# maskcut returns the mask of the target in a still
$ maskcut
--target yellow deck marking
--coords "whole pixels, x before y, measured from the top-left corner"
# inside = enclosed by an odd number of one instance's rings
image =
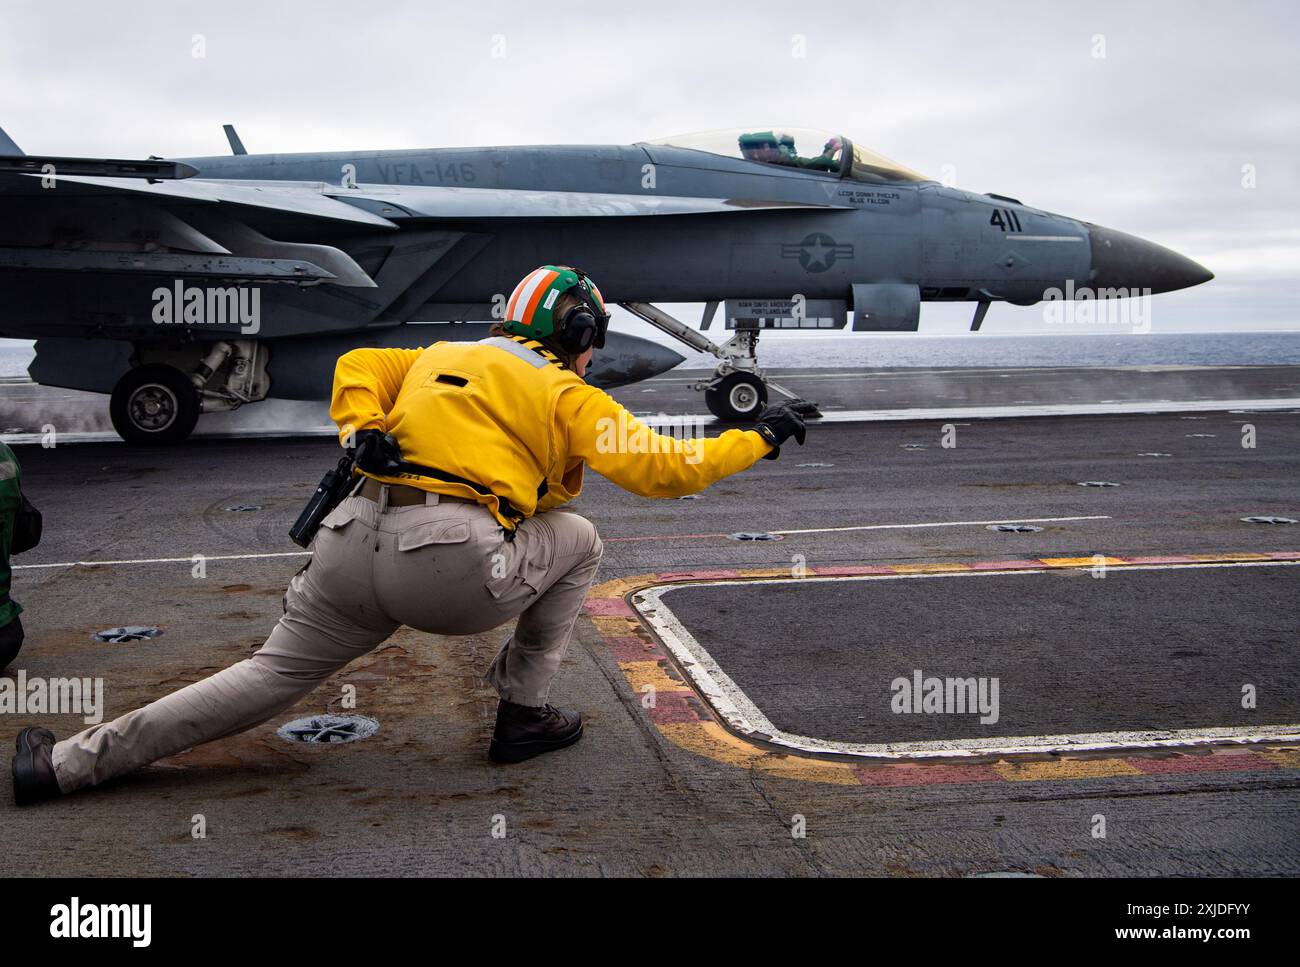
[[[615,579],[593,586],[588,594],[590,598],[620,598],[632,591],[645,586],[657,577],[657,575],[641,575],[628,579]]]
[[[1002,778],[1012,781],[1040,781],[1142,775],[1141,771],[1120,759],[1068,760],[1064,759],[1049,761],[1025,761],[1021,762],[1000,760],[992,767]]]
[[[680,723],[659,723],[658,728],[670,741],[688,751],[734,766],[747,767],[756,759],[766,753],[739,739],[722,729],[717,723],[701,721]]]
[[[689,723],[660,723],[657,728],[674,744],[688,751],[733,766],[756,769],[762,772],[779,777],[844,785],[860,785],[857,777],[849,764],[777,755],[756,747],[728,732],[715,722],[702,721]]]
[[[672,679],[657,661],[636,661],[632,662],[620,662],[619,666],[632,687],[638,694],[642,694],[644,687],[650,685],[656,692],[665,691],[693,691],[687,682]]]
[[[767,755],[755,763],[755,768],[764,773],[772,776],[802,781],[816,781],[830,784],[849,785],[861,785],[858,777],[847,764],[836,763],[793,756]]]
[[[1264,749],[1258,750],[1257,754],[1276,764],[1285,768],[1300,769],[1300,749],[1284,748],[1280,749]]]
[[[1128,562],[1123,559],[1103,556],[1091,556],[1087,557],[1049,558],[1040,559],[1041,563],[1051,567],[1061,567],[1065,568],[1095,566],[1104,564],[1106,566],[1123,566]]]
[[[597,630],[605,637],[626,637],[632,635],[642,627],[636,619],[620,616],[610,616],[594,615],[590,617]]]

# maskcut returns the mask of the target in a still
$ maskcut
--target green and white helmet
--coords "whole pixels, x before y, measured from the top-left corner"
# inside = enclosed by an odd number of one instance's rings
[[[554,308],[561,295],[572,290],[594,317],[596,330],[593,343],[596,348],[603,348],[609,317],[603,297],[594,283],[580,270],[566,266],[544,265],[527,274],[514,289],[506,304],[504,328],[507,332],[535,339],[542,339],[555,335],[563,320],[555,319]]]

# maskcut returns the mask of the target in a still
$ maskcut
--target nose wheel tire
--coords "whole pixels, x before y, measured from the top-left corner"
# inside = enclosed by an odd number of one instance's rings
[[[200,411],[199,396],[191,381],[184,373],[170,366],[153,364],[132,369],[120,379],[111,396],[110,407],[111,420],[118,434],[129,443],[147,445],[168,445],[178,443],[187,438],[195,427]]]
[[[723,378],[716,386],[705,390],[705,402],[711,413],[720,420],[731,422],[741,422],[754,419],[765,406],[768,398],[766,385],[757,377],[746,372],[734,372]]]

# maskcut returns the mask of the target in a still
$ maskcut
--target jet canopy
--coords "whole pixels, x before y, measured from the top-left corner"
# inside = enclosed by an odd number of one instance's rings
[[[759,163],[825,173],[867,183],[911,182],[932,180],[844,137],[824,130],[804,128],[773,127],[765,128],[719,130],[693,133],[658,139],[649,143],[694,150]]]

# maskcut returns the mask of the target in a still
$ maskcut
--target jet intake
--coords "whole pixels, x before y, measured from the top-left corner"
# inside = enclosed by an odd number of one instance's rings
[[[920,303],[920,289],[918,285],[895,283],[876,283],[872,284],[856,284],[852,285],[853,307],[853,331],[917,331],[919,327]]]

